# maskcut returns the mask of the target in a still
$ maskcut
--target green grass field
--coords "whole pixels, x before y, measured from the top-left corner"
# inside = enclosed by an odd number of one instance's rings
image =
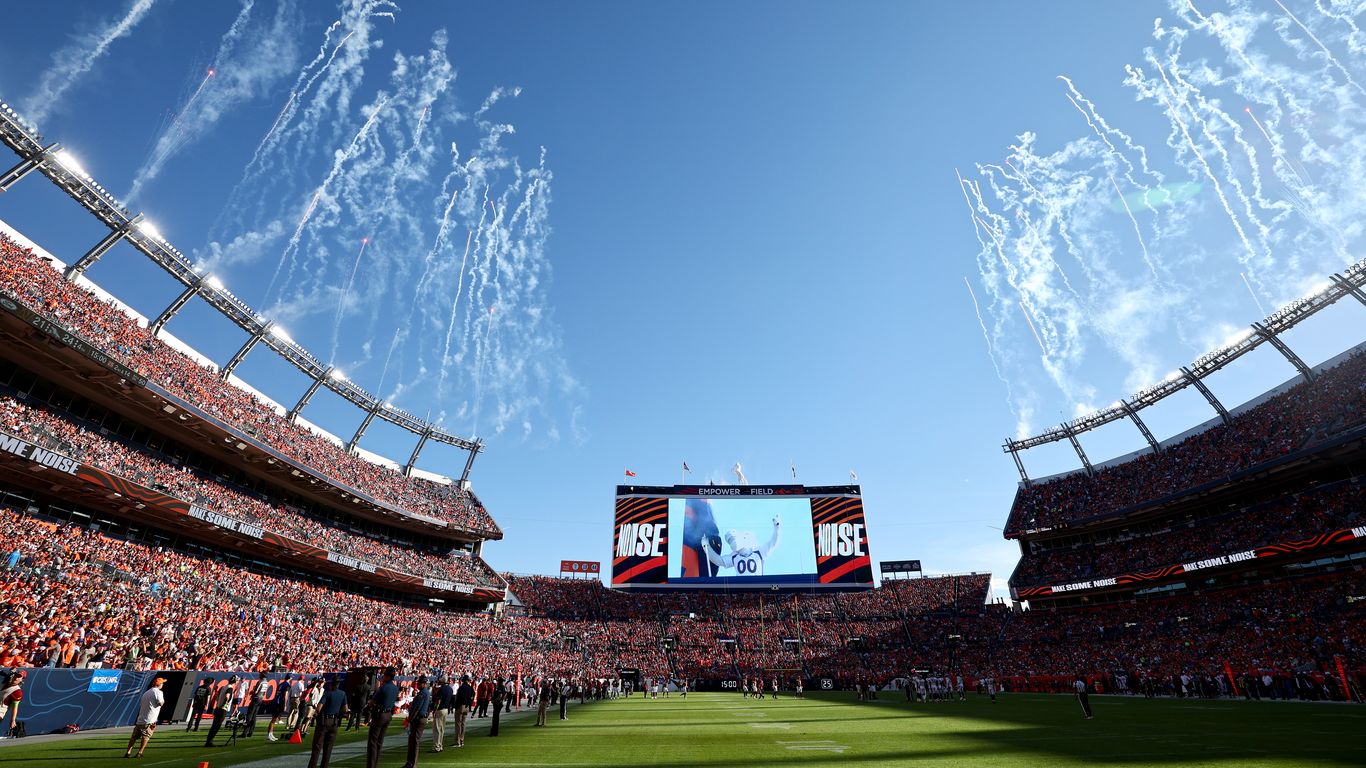
[[[1096,719],[1085,721],[1075,700],[1063,696],[1010,695],[993,704],[983,697],[970,696],[967,702],[909,705],[897,700],[858,704],[851,695],[830,694],[756,702],[733,694],[694,694],[686,699],[631,699],[571,706],[569,720],[534,729],[527,713],[513,713],[498,738],[487,738],[487,721],[473,721],[465,748],[421,755],[420,765],[527,766],[710,766],[744,768],[855,763],[872,766],[1058,766],[1099,764],[1109,766],[1366,766],[1366,707],[1265,702],[1148,700],[1092,697]],[[180,727],[162,726],[138,766],[194,766],[206,759],[212,768],[284,768],[307,765],[307,747],[264,743],[262,727],[252,741],[227,749],[205,750],[202,733],[187,736]],[[120,758],[128,735],[91,735],[47,741],[0,742],[0,765],[99,768],[134,763]],[[351,768],[364,765],[364,740],[353,731],[338,746],[332,764]],[[381,764],[387,768],[402,766],[406,737],[395,722]]]

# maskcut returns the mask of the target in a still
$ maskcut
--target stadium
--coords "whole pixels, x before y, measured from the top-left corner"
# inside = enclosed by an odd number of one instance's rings
[[[554,545],[603,555],[524,573],[506,564],[524,528],[499,523],[534,510],[499,508],[504,489],[479,477],[509,438],[455,428],[435,394],[401,400],[405,387],[365,378],[336,351],[353,336],[380,342],[388,332],[347,324],[368,235],[339,294],[330,355],[323,335],[297,341],[283,329],[289,301],[248,301],[224,287],[201,249],[178,250],[131,197],[115,195],[28,111],[0,102],[0,141],[12,157],[0,179],[0,752],[4,765],[116,765],[131,757],[162,766],[639,765],[791,764],[944,765],[1360,765],[1366,762],[1366,350],[1366,261],[1335,251],[1331,269],[1307,275],[1314,288],[1237,327],[1221,344],[1117,402],[1008,439],[991,458],[1019,475],[984,539],[1010,547],[1011,572],[930,570],[934,553],[883,549],[904,517],[870,479],[800,484],[795,462],[781,483],[694,477],[593,479],[589,501],[602,512]],[[463,342],[455,305],[433,335],[478,355],[468,380],[441,368],[439,391],[453,402],[512,369],[494,319],[520,311],[499,302],[470,309]],[[395,84],[334,156],[338,164],[303,202],[291,249],[348,204],[334,177],[402,87]],[[461,212],[449,180],[438,188],[445,216],[511,218],[499,238],[535,231],[537,183],[519,165],[510,195]],[[990,257],[1010,225],[1035,214],[988,210],[983,187],[960,180],[982,248]],[[1233,401],[1220,395],[1221,377],[1254,359],[1294,372]],[[1055,366],[1047,307],[1021,287],[1007,308]],[[192,108],[224,69],[217,59],[165,135],[176,137],[157,163],[193,153]],[[458,302],[476,233],[453,238],[443,217],[430,252],[452,262]],[[1109,426],[1142,440],[1140,449],[1095,462],[1082,445]],[[99,234],[79,247],[24,214],[56,208]],[[510,256],[539,250],[537,233],[492,257],[488,287],[524,279]],[[125,274],[151,274],[173,289],[148,313],[143,296],[124,296]],[[300,83],[319,81],[350,38],[333,29]],[[1297,335],[1318,322],[1344,327],[1328,352],[1302,353]],[[211,316],[217,329],[212,352],[171,333]],[[298,85],[256,151],[289,137]],[[1062,450],[1071,466],[1031,477],[1033,455]],[[348,3],[369,15],[338,20],[361,32],[392,3]],[[998,378],[1007,360],[972,296]],[[1155,412],[1185,397],[1184,420],[1150,427]],[[517,483],[554,485],[549,470],[526,465]],[[271,370],[304,383],[281,402]],[[135,3],[117,40],[152,6]],[[637,365],[644,350],[613,351],[623,366]],[[277,276],[304,281],[283,258]]]

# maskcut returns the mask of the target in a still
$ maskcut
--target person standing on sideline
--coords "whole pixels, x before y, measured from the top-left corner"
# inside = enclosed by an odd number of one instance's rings
[[[304,689],[303,684],[303,675],[299,675],[297,679],[288,683],[284,690],[284,701],[280,708],[272,718],[268,725],[266,739],[270,742],[279,741],[274,732],[277,723],[283,720],[287,729],[292,731],[297,725],[297,713],[300,707]]]
[[[205,747],[215,747],[214,740],[226,717],[232,700],[233,692],[233,687],[230,679],[215,687],[210,700],[210,706],[213,716],[213,720],[205,742]]]
[[[263,671],[259,675],[258,679],[251,687],[248,697],[248,703],[245,715],[245,727],[243,736],[247,738],[253,736],[257,718],[265,692],[265,685],[267,681],[267,672]]]
[[[567,720],[567,704],[569,692],[567,683],[561,681],[556,683],[559,685],[559,720]]]
[[[369,729],[367,741],[367,768],[378,768],[379,759],[387,729],[393,716],[399,690],[394,682],[396,671],[392,666],[384,670],[381,685],[377,688],[368,705],[372,711],[368,725]]]
[[[441,753],[444,749],[444,734],[446,723],[447,712],[452,707],[454,699],[454,690],[449,684],[444,677],[439,677],[434,688],[431,720],[433,735],[433,753]]]
[[[364,709],[373,694],[375,685],[375,676],[373,672],[366,672],[362,682],[352,700],[348,703],[351,713],[345,731],[360,728]]]
[[[342,719],[347,716],[348,706],[346,694],[341,690],[339,679],[335,678],[326,682],[326,690],[318,706],[308,768],[327,768]]]
[[[488,707],[492,697],[492,682],[487,678],[482,678],[479,683],[477,689],[476,712],[475,717],[485,717],[488,713]]]
[[[492,721],[488,735],[494,737],[499,735],[500,712],[504,703],[506,695],[504,680],[498,677],[494,685],[492,698],[493,710]]]
[[[212,694],[212,686],[214,681],[213,677],[204,677],[193,691],[190,704],[190,713],[186,722],[186,731],[198,731],[202,717],[208,707],[210,698]]]
[[[314,720],[314,715],[320,703],[324,693],[323,678],[316,678],[310,682],[302,699],[302,706],[297,727],[301,733],[301,737],[307,738],[310,723]]]
[[[157,677],[150,688],[143,694],[139,702],[139,709],[133,733],[128,743],[124,758],[131,757],[134,744],[140,742],[136,757],[141,758],[155,730],[160,711],[165,702],[165,697],[162,688],[166,678]]]
[[[407,757],[403,768],[416,768],[418,761],[422,736],[432,711],[432,695],[426,675],[422,675],[417,678],[414,684],[417,692],[409,706],[408,713],[409,724],[407,750]]]
[[[474,689],[470,682],[469,674],[463,674],[455,696],[455,715],[456,721],[455,725],[456,747],[464,747],[467,718],[474,701]]]
[[[1078,676],[1074,683],[1075,694],[1080,704],[1085,715],[1085,719],[1090,720],[1093,716],[1089,701],[1088,688],[1086,683],[1082,677]]]
[[[542,678],[539,684],[539,690],[537,698],[537,715],[535,726],[545,726],[548,702],[551,695],[551,689],[548,679]]]
[[[804,683],[803,679],[800,675],[796,678],[795,685],[795,697],[799,699],[804,698]]]

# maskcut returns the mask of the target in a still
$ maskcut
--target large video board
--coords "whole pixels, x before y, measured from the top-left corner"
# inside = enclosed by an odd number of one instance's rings
[[[787,587],[796,588],[869,588],[874,583],[861,495],[859,486],[808,487],[794,486],[618,486],[613,543],[612,586],[621,588],[682,589]]]

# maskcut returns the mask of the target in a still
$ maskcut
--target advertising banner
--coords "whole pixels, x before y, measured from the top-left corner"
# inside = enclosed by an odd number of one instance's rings
[[[1366,525],[1324,533],[1304,540],[1271,544],[1187,563],[1170,564],[1153,570],[1128,573],[1123,575],[1059,584],[1012,588],[1017,599],[1024,600],[1029,598],[1128,586],[1160,581],[1185,574],[1225,568],[1268,558],[1304,552],[1358,539],[1366,539]]]

